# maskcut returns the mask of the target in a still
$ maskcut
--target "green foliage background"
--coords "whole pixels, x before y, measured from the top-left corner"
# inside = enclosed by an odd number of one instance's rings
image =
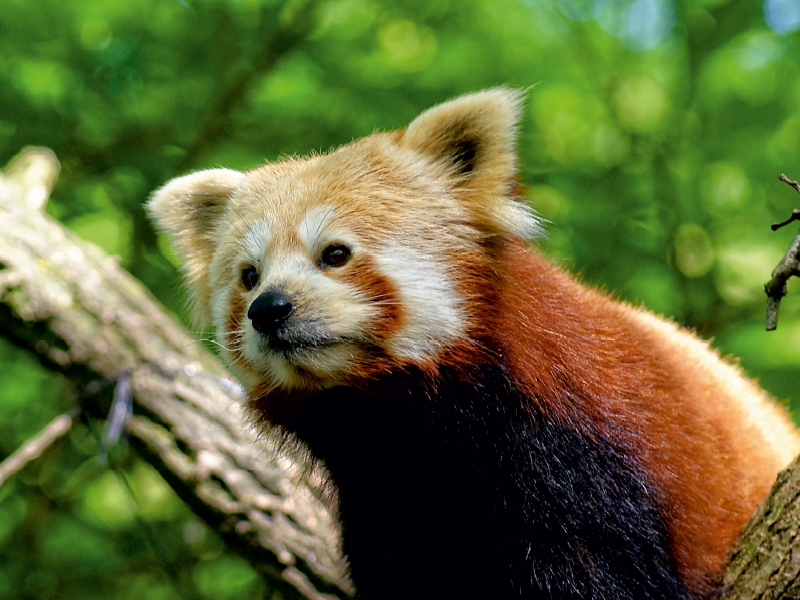
[[[764,333],[764,283],[794,234],[792,227],[772,234],[768,224],[787,217],[800,198],[776,177],[779,171],[800,179],[800,19],[799,0],[618,0],[189,0],[0,0],[0,165],[28,144],[54,148],[63,165],[48,211],[84,237],[113,253],[171,309],[182,314],[182,297],[173,256],[145,219],[142,206],[150,191],[172,176],[209,166],[249,168],[284,155],[330,148],[376,130],[402,127],[424,108],[461,93],[504,83],[529,89],[519,148],[530,203],[550,222],[542,247],[547,254],[591,282],[698,329],[725,353],[740,356],[743,367],[774,394],[800,412],[800,288],[791,285],[777,333]],[[97,464],[98,423],[78,428],[44,458],[0,488],[0,599],[99,598],[259,598],[271,595],[268,585],[191,515],[152,469],[120,450],[111,471]],[[69,388],[4,341],[0,346],[0,460],[74,402]]]

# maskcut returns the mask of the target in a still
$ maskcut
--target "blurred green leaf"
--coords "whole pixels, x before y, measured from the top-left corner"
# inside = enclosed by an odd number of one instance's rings
[[[262,598],[264,593],[263,586],[250,568],[243,559],[228,556],[203,563],[195,569],[195,579],[198,589],[205,598],[216,600],[238,600]]]

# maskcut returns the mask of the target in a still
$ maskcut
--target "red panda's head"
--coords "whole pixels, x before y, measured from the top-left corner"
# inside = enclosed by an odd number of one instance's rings
[[[223,169],[212,169],[177,178],[155,192],[147,207],[158,225],[170,237],[183,261],[198,320],[213,323],[225,357],[247,388],[266,385],[288,389],[310,389],[357,382],[411,364],[429,364],[464,341],[475,321],[481,319],[474,279],[486,264],[490,242],[510,237],[529,238],[538,226],[530,210],[512,194],[516,177],[515,134],[522,93],[503,88],[463,96],[424,112],[402,132],[374,134],[323,155],[287,159],[244,173]]]

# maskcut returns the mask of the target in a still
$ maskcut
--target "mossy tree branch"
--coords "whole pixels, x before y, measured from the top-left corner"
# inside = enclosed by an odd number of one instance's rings
[[[726,590],[719,600],[771,600],[800,598],[800,463],[795,462],[793,466],[780,474],[770,496],[762,505],[741,534],[730,560],[725,578]]]
[[[59,168],[50,151],[29,149],[16,158],[0,178],[0,334],[35,355],[47,369],[63,374],[81,389],[96,380],[113,380],[125,373],[130,383],[134,413],[124,422],[129,438],[141,456],[153,464],[187,504],[224,538],[229,547],[242,554],[288,598],[330,599],[347,597],[349,586],[337,550],[337,536],[326,511],[315,499],[302,469],[278,455],[269,440],[257,436],[240,409],[239,386],[225,378],[225,368],[195,340],[144,288],[120,267],[118,261],[75,236],[41,211]],[[86,395],[83,409],[88,415],[105,418],[109,404],[95,401],[94,395]]]

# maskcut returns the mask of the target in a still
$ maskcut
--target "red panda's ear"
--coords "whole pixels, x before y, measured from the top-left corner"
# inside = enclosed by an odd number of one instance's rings
[[[228,202],[244,175],[236,171],[225,169],[210,169],[173,179],[153,193],[146,206],[147,211],[159,230],[167,235],[182,261],[196,319],[200,322],[207,322],[209,318],[210,290],[208,286],[207,275],[217,241],[217,229]]]
[[[429,109],[416,118],[402,134],[401,144],[426,156],[451,182],[454,189],[473,212],[488,228],[514,234],[524,238],[532,236],[538,229],[537,221],[528,207],[513,197],[517,170],[516,149],[516,137],[523,99],[523,91],[500,87],[462,96]]]

